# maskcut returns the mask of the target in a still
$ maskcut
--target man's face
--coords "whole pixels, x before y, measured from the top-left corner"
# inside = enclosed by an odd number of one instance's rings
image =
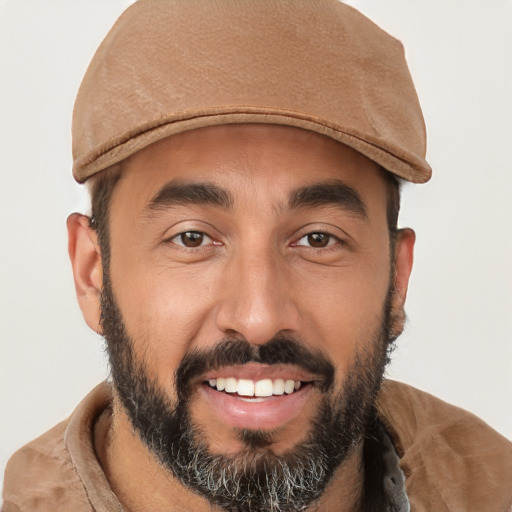
[[[141,432],[143,439],[165,463],[166,449],[170,459],[176,458],[171,436],[156,443],[143,437],[167,434],[150,423],[166,422],[170,416],[178,423],[165,423],[179,429],[185,424],[194,449],[206,455],[241,462],[240,453],[248,460],[263,460],[268,465],[280,457],[296,461],[293,457],[325,435],[342,438],[337,449],[341,454],[324,477],[323,489],[344,457],[359,443],[382,375],[390,328],[402,304],[394,299],[387,214],[387,184],[377,166],[362,155],[325,137],[293,128],[266,125],[232,125],[191,131],[164,140],[134,155],[125,162],[110,203],[110,268],[107,271],[103,323],[114,368],[112,378],[126,409],[124,413],[140,431],[148,425],[148,417],[137,426],[137,408],[130,412],[129,401],[140,400],[138,405],[151,415],[148,433]]]

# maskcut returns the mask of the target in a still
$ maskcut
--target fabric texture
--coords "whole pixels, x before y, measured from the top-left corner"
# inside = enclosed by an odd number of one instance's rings
[[[177,133],[207,126],[243,123],[281,124],[311,130],[344,143],[406,180],[423,183],[430,178],[431,168],[425,160],[426,138],[423,117],[401,44],[356,10],[335,0],[139,0],[126,10],[103,41],[88,68],[77,96],[73,118],[73,173],[76,181],[83,182],[96,173],[119,162],[150,144]]]
[[[379,418],[390,435],[406,480],[405,485],[412,512],[509,512],[512,506],[512,444],[472,414],[444,402],[428,394],[401,383],[386,381],[380,394],[378,404]],[[122,507],[112,492],[95,455],[92,438],[95,424],[101,415],[109,413],[110,392],[107,384],[103,383],[92,391],[79,405],[70,418],[19,450],[8,463],[5,475],[3,512],[123,512]],[[400,500],[400,485],[394,487],[385,482],[390,494],[398,492],[396,500]],[[393,467],[394,450],[389,450],[389,467]],[[403,501],[397,511],[407,510]]]

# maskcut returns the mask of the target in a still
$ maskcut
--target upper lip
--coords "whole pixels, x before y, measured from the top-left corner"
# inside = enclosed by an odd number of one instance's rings
[[[269,379],[273,380],[278,379],[290,380],[306,382],[322,380],[317,376],[303,369],[293,365],[282,364],[270,365],[255,363],[249,363],[242,365],[224,366],[207,372],[199,379],[204,382],[212,379],[223,378],[228,378],[243,379],[257,381],[265,379]]]

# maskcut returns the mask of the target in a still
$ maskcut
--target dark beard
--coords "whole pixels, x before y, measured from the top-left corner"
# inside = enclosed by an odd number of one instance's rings
[[[175,374],[176,403],[172,403],[146,369],[144,360],[137,360],[113,294],[109,277],[105,271],[102,299],[102,325],[109,355],[113,384],[136,432],[162,465],[169,470],[184,485],[212,503],[230,512],[293,512],[303,510],[318,500],[331,480],[335,471],[361,441],[375,417],[374,405],[387,361],[390,318],[389,312],[390,292],[384,308],[382,326],[371,346],[371,353],[359,353],[342,389],[336,392],[334,388],[335,367],[324,354],[308,349],[297,339],[278,337],[261,346],[253,346],[244,340],[225,340],[209,351],[195,351],[185,355]],[[276,455],[270,449],[272,432],[241,430],[237,433],[245,448],[233,456],[211,454],[205,441],[209,436],[190,421],[190,399],[193,392],[191,382],[207,370],[227,365],[244,364],[250,362],[269,364],[287,363],[296,365],[322,377],[319,389],[323,395],[316,416],[305,439],[287,453]]]

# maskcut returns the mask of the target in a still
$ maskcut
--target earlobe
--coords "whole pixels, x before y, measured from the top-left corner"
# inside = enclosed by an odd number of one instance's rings
[[[398,337],[403,330],[405,322],[405,304],[409,280],[412,271],[415,236],[415,232],[409,228],[398,230],[394,252],[394,276],[392,302],[391,306],[392,326],[392,334],[394,338]]]
[[[72,266],[76,292],[79,304],[87,324],[96,332],[101,334],[100,317],[101,308],[100,303],[102,284],[102,268],[101,255],[95,231],[89,227],[89,217],[74,212],[67,218],[68,240],[68,250]]]

